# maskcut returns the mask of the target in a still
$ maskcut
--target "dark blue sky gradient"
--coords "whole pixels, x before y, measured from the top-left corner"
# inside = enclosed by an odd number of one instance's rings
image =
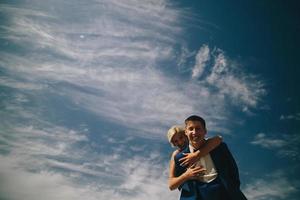
[[[246,183],[254,177],[260,177],[272,170],[276,170],[287,169],[287,171],[296,171],[288,175],[299,178],[298,168],[299,170],[298,157],[290,160],[283,156],[273,156],[276,151],[269,149],[261,149],[256,146],[248,146],[247,143],[252,140],[254,133],[269,133],[269,137],[286,137],[288,141],[291,135],[299,135],[300,125],[299,120],[280,120],[281,115],[288,115],[292,113],[299,113],[300,107],[300,99],[298,79],[300,69],[299,52],[300,16],[299,10],[300,6],[298,1],[189,1],[182,4],[187,5],[198,18],[207,23],[204,31],[192,26],[188,29],[186,37],[189,38],[191,48],[196,49],[203,43],[223,49],[231,58],[239,61],[245,67],[247,72],[253,73],[262,78],[266,87],[267,93],[255,115],[250,116],[246,116],[236,113],[244,123],[240,126],[236,125],[232,130],[235,135],[233,138],[224,137],[230,145],[239,162],[240,168],[246,173],[241,175]],[[297,142],[290,145],[298,146]]]

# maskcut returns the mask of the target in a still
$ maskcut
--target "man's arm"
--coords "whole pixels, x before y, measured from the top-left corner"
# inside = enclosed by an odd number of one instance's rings
[[[225,143],[223,143],[219,146],[222,147],[222,158],[223,162],[227,163],[228,174],[231,180],[235,186],[240,187],[239,170],[234,158],[231,153],[228,147]]]
[[[216,149],[215,156],[217,153],[217,157],[219,157],[218,161],[221,173],[223,174],[223,177],[226,183],[226,187],[231,191],[234,192],[230,195],[232,195],[232,199],[247,200],[247,199],[240,189],[240,184],[239,173],[237,165],[230,151],[225,143],[221,143],[221,145]]]
[[[195,153],[186,153],[184,154],[185,156],[179,160],[181,164],[181,165],[186,166],[190,166],[200,159],[202,157],[206,155],[211,151],[217,147],[217,146],[221,144],[222,140],[222,137],[218,135],[208,139],[204,145],[199,150],[194,152]]]

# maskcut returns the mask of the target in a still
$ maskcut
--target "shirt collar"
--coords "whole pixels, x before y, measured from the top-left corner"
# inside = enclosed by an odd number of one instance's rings
[[[195,152],[196,150],[190,143],[189,145],[189,149],[191,153]]]

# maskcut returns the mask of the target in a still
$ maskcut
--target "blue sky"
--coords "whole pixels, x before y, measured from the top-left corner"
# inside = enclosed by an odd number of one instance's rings
[[[298,76],[299,54],[299,4],[295,1],[208,1],[126,0],[122,1],[112,0],[67,1],[51,0],[42,1],[30,0],[26,1],[1,1],[0,6],[0,183],[0,200],[105,199],[137,200],[144,199],[178,199],[179,191],[169,191],[167,185],[169,155],[173,151],[166,139],[166,132],[173,124],[182,124],[184,119],[191,114],[201,115],[207,120],[209,136],[221,134],[231,150],[239,166],[243,191],[250,200],[296,200],[299,195],[299,141],[299,123],[300,117]]]

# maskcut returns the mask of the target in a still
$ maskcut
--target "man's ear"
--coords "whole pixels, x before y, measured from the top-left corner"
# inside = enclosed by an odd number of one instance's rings
[[[187,137],[187,130],[185,128],[185,134]]]

